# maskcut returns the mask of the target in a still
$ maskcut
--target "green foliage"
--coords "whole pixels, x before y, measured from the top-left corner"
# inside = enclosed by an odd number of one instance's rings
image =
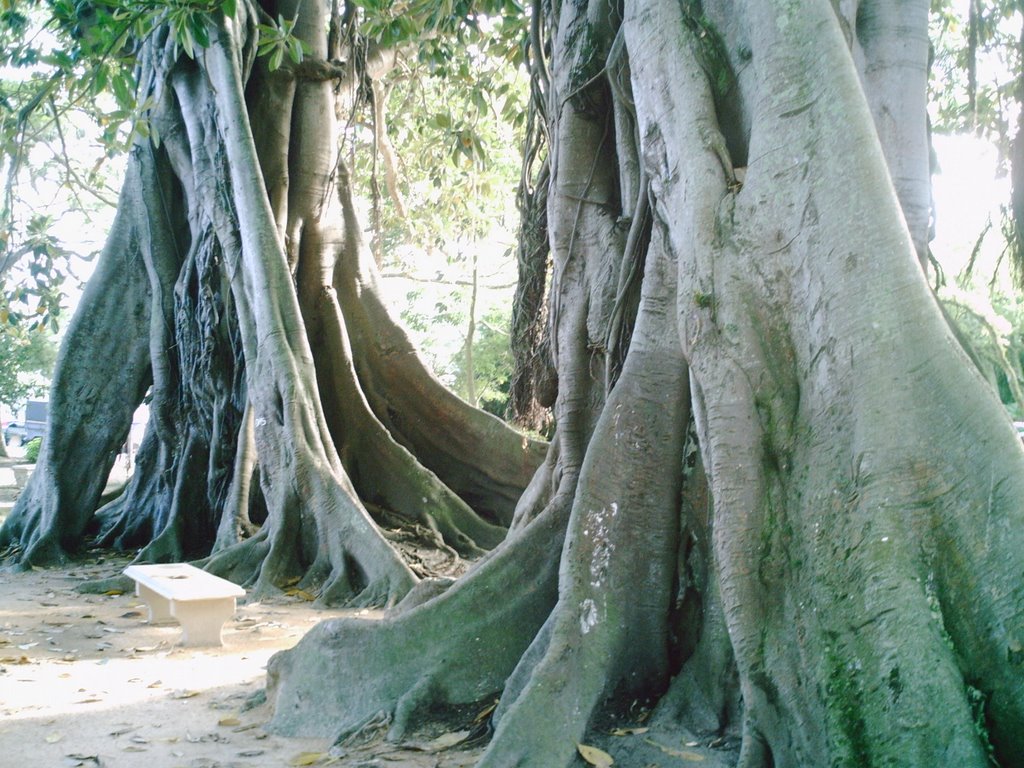
[[[457,36],[425,40],[381,88],[386,95],[386,133],[400,152],[400,194],[418,215],[404,219],[391,200],[385,200],[378,228],[387,252],[402,244],[440,247],[456,235],[466,242],[479,238],[500,215],[518,177],[519,155],[527,94],[519,41],[525,33],[522,20],[476,20],[472,40],[460,40]],[[368,180],[361,192],[367,198],[381,196],[373,187],[379,175],[374,133],[363,130],[363,126],[372,128],[373,116],[368,110],[348,136],[357,146],[357,178]]]
[[[219,14],[235,16],[238,0],[5,0],[0,8],[0,171],[4,195],[0,205],[0,324],[28,322],[57,330],[61,302],[75,258],[91,258],[91,254],[73,254],[62,244],[57,217],[41,208],[46,187],[67,207],[91,213],[115,207],[117,194],[108,183],[108,175],[121,176],[107,169],[137,141],[149,139],[159,145],[160,138],[148,117],[153,96],[138,93],[134,75],[140,42],[159,28],[166,28],[176,50],[191,58],[210,43],[211,20]],[[292,33],[293,22],[281,17],[261,26],[260,52],[268,56],[272,70],[278,67],[286,53],[292,61],[300,62],[305,50]]]
[[[408,41],[398,68],[374,89],[374,98],[381,98],[385,125],[378,127],[371,102],[352,117],[345,137],[351,147],[357,196],[368,203],[372,248],[387,278],[403,278],[416,284],[403,290],[402,316],[437,375],[467,398],[470,392],[462,372],[474,283],[477,291],[475,357],[485,370],[492,353],[479,349],[481,344],[499,344],[507,360],[508,337],[491,333],[484,324],[497,304],[507,316],[515,280],[510,246],[518,220],[514,193],[519,180],[529,82],[521,61],[526,18],[516,3],[492,3],[487,16],[479,3],[404,3],[363,2],[360,32],[374,42]],[[475,393],[478,400],[503,396],[490,383],[493,373],[477,370]],[[507,330],[507,317],[492,323]],[[479,278],[473,278],[474,263],[479,266]]]
[[[510,312],[508,306],[494,308],[477,324],[473,347],[473,363],[475,404],[494,415],[504,418],[507,408],[513,363],[509,340]],[[464,348],[451,359],[448,368],[456,393],[467,400],[470,390],[467,379],[466,357]]]
[[[307,45],[293,34],[295,19],[286,19],[279,13],[276,24],[261,24],[257,26],[260,36],[258,47],[258,55],[268,57],[268,67],[271,71],[275,71],[281,66],[286,55],[295,63],[300,63],[305,55],[309,53]]]
[[[997,392],[1014,420],[1024,420],[1024,297],[1004,293],[994,287],[989,287],[987,300],[981,290],[967,291],[965,287],[944,286],[939,295],[948,316],[959,332],[960,338],[982,374]]]
[[[996,142],[1003,159],[1007,158],[1014,131],[1011,119],[1015,114],[1021,68],[1019,4],[1010,0],[969,0],[975,13],[961,12],[962,4],[949,0],[933,0],[930,29],[934,52],[929,89],[929,107],[934,130],[946,133],[974,132]]]
[[[57,346],[52,335],[42,329],[30,330],[24,325],[0,325],[0,403],[12,407],[22,405],[26,399],[44,394],[48,387],[48,380],[53,371],[57,353]]]
[[[385,47],[414,42],[421,57],[425,55],[443,66],[449,62],[439,54],[444,47],[453,43],[461,46],[478,42],[485,37],[492,42],[518,44],[521,25],[525,15],[523,7],[514,0],[355,0],[354,4],[361,9],[362,22],[360,32],[369,40]],[[440,44],[436,49],[433,42]]]
[[[36,437],[31,440],[26,444],[24,454],[24,460],[28,463],[37,463],[41,448],[42,438]]]

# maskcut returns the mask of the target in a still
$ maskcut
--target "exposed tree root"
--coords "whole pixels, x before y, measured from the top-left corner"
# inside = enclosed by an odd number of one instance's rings
[[[358,227],[345,178],[339,184],[348,235],[347,252],[356,256],[338,261],[333,280],[352,344],[352,354],[366,401],[389,434],[406,448],[472,508],[496,524],[508,526],[520,495],[544,457],[544,445],[519,433],[487,413],[473,408],[443,387],[427,369],[402,328],[396,324],[379,298],[376,269],[358,241]]]
[[[621,377],[608,399],[588,449],[571,518],[558,602],[550,622],[550,637],[541,639],[540,659],[523,658],[530,677],[520,693],[505,689],[494,739],[480,763],[481,768],[542,763],[552,766],[573,764],[576,748],[594,715],[614,695],[618,701],[646,700],[660,695],[667,686],[670,666],[666,637],[678,563],[681,471],[680,461],[689,415],[689,396],[684,365],[675,334],[674,266],[665,256],[664,249],[652,243],[648,274],[635,332]],[[647,584],[641,600],[632,594],[633,584]]]
[[[403,446],[396,442],[370,409],[362,393],[347,342],[348,334],[332,288],[323,286],[313,309],[307,300],[306,318],[315,312],[318,317],[307,324],[321,354],[317,369],[326,415],[343,466],[362,499],[417,521],[437,531],[445,542],[466,556],[478,556],[504,539],[505,529],[482,520],[464,501],[453,493]]]
[[[268,700],[274,704],[273,730],[289,734],[326,735],[342,740],[374,721],[388,720],[390,738],[400,739],[415,716],[426,716],[432,707],[478,702],[497,692],[555,603],[558,562],[570,496],[562,492],[532,524],[497,549],[449,589],[425,603],[399,609],[382,620],[339,619],[320,623],[293,650],[274,655],[268,668]],[[417,638],[414,652],[410,652],[410,638]]]

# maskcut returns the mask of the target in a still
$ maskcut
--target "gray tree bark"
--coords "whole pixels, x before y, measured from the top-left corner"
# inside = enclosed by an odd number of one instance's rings
[[[419,579],[371,517],[370,510],[431,530],[437,544],[476,558],[503,539],[516,500],[543,457],[543,446],[457,401],[429,373],[377,297],[375,269],[367,260],[335,138],[335,110],[352,108],[361,77],[379,77],[394,60],[393,54],[371,51],[363,70],[326,67],[330,13],[325,4],[283,3],[261,10],[243,3],[234,19],[210,19],[211,45],[189,60],[161,29],[140,48],[140,94],[154,97],[150,118],[162,139],[158,147],[142,141],[134,150],[117,223],[58,370],[50,429],[41,466],[0,534],[0,544],[18,567],[62,561],[97,530],[100,543],[139,550],[139,560],[203,559],[206,568],[249,585],[256,596],[296,582],[326,603],[387,604],[398,602]],[[96,513],[99,492],[135,407],[150,386],[153,416],[132,482],[123,498]],[[296,18],[295,33],[307,44],[311,59],[272,74],[254,55],[257,12]],[[258,467],[258,492],[251,482]]]
[[[112,455],[131,408],[152,381],[157,418],[143,454],[167,487],[139,480],[145,525],[138,526],[150,552],[174,552],[197,505],[218,513],[205,527],[221,534],[208,566],[266,591],[297,578],[326,602],[398,603],[382,621],[326,621],[268,666],[268,696],[279,731],[342,737],[384,724],[397,740],[430,718],[500,697],[482,767],[569,768],[580,741],[600,739],[603,726],[652,706],[657,727],[737,741],[720,756],[742,767],[1024,765],[1023,541],[1024,454],[1009,420],[946,327],[918,264],[928,156],[921,151],[924,4],[806,0],[591,2],[536,5],[535,50],[543,52],[550,179],[546,199],[552,275],[548,312],[557,430],[542,464],[538,448],[440,392],[379,302],[344,177],[330,143],[334,88],[264,71],[252,58],[250,6],[216,26],[213,44],[192,62],[175,60],[165,38],[153,39],[143,58],[164,143],[159,153],[140,145],[102,273],[71,333],[95,345],[64,348],[56,404],[68,418],[52,430],[39,477],[0,533],[20,564],[59,559],[82,539],[98,494],[87,464]],[[417,579],[367,514],[376,503],[429,526],[464,552],[478,554],[506,524],[510,534],[459,580]],[[296,28],[325,57],[327,9],[306,1]],[[256,535],[234,544],[230,537],[248,529],[253,447],[267,517]],[[207,357],[231,353],[217,377],[195,375]],[[640,767],[653,762],[640,751],[624,751],[616,764]],[[118,360],[117,376],[95,374],[99,354]],[[131,310],[128,344],[111,341]],[[219,295],[208,264],[221,264]],[[109,532],[130,530],[121,513]],[[181,354],[168,339],[192,339]]]
[[[731,761],[740,766],[1022,765],[1024,722],[1019,634],[1024,607],[1021,573],[1024,455],[1007,417],[951,336],[925,281],[918,259],[927,243],[928,178],[923,81],[927,60],[925,4],[812,0],[624,3],[620,14],[603,2],[552,5],[542,27],[550,55],[548,224],[554,271],[550,303],[552,356],[558,372],[557,429],[548,461],[522,498],[509,538],[446,593],[394,609],[381,627],[351,620],[329,622],[271,662],[269,696],[281,731],[350,734],[374,713],[391,722],[393,739],[444,706],[501,697],[481,767],[578,765],[577,742],[600,740],[600,728],[638,701],[657,706],[655,724],[739,741]],[[535,532],[556,512],[566,515],[555,596],[547,587],[525,613],[532,635],[486,660],[474,654],[484,618],[475,615],[465,631],[426,631],[433,621],[447,629],[470,616],[465,602],[494,594],[505,557],[536,557]],[[416,638],[420,659],[400,661],[376,647],[399,648],[402,638]],[[621,749],[615,765],[646,766],[654,759]],[[700,457],[685,447],[691,413]],[[353,713],[356,691],[372,702]]]

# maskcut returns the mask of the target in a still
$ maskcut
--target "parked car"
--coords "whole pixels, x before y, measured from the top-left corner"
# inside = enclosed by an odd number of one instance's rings
[[[22,445],[25,441],[25,429],[24,424],[11,421],[3,428],[3,439],[7,445],[16,446]]]
[[[12,421],[3,429],[3,438],[8,445],[20,446],[37,437],[43,437],[48,419],[48,401],[28,401],[25,408],[25,418],[20,421]]]

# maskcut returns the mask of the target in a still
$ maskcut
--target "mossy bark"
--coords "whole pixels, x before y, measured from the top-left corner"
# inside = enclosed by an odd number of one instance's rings
[[[926,63],[920,4],[862,5],[857,32],[824,0],[625,4],[621,19],[602,2],[555,5],[543,25],[550,52],[549,134],[552,138],[548,218],[553,263],[551,348],[558,375],[555,448],[544,478],[573,477],[566,526],[555,598],[513,667],[507,650],[470,680],[449,684],[442,649],[464,659],[484,618],[474,615],[465,633],[448,629],[470,616],[450,595],[481,595],[493,588],[494,564],[514,552],[534,557],[529,534],[547,515],[517,514],[516,535],[440,597],[392,612],[382,626],[338,624],[274,659],[271,676],[276,727],[291,732],[325,697],[313,693],[312,680],[327,681],[341,722],[363,722],[346,711],[365,686],[374,690],[372,709],[396,721],[395,739],[437,705],[465,702],[501,690],[494,735],[479,765],[563,767],[578,764],[576,742],[602,738],[596,727],[636,702],[658,703],[655,726],[737,738],[739,766],[988,765],[989,742],[1001,766],[1021,765],[1021,557],[1023,453],[1006,416],[959,350],[930,294],[918,258],[927,157],[916,153],[922,93],[900,115],[891,98]],[[397,649],[403,637],[415,637],[422,664],[374,653],[375,639]],[[901,28],[911,30],[906,59],[893,56]],[[700,460],[684,440],[691,407]],[[639,292],[624,291],[635,265],[643,265]],[[615,764],[648,766],[637,751]],[[649,233],[633,227],[649,204]],[[875,126],[881,114],[901,125]],[[978,702],[988,729],[979,729]]]

